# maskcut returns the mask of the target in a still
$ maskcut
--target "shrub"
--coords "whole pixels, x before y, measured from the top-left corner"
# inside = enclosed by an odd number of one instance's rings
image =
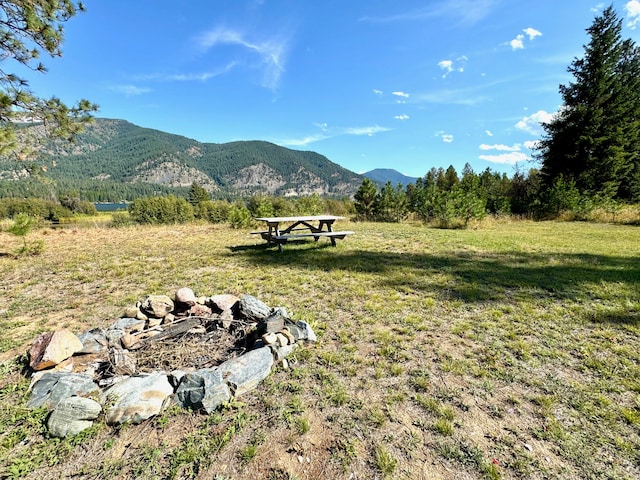
[[[211,201],[210,199],[199,203],[195,208],[195,217],[213,223],[222,223],[228,221],[231,206],[227,201],[221,200]]]
[[[194,208],[184,199],[171,195],[163,197],[145,197],[134,200],[129,206],[128,211],[134,221],[141,224],[171,224],[186,223],[194,220]]]
[[[131,217],[128,212],[114,212],[112,215],[110,224],[109,225],[110,227],[117,228],[125,227],[133,225],[135,223]]]
[[[228,219],[231,227],[236,229],[243,228],[249,228],[252,223],[252,217],[251,213],[247,207],[240,203],[236,203],[230,208],[229,215]]]

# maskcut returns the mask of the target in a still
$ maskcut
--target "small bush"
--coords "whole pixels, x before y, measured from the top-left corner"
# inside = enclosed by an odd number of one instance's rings
[[[232,206],[229,212],[229,217],[228,219],[231,227],[236,229],[245,228],[249,228],[252,224],[252,217],[251,213],[248,208],[241,204],[236,203]]]
[[[193,206],[184,199],[171,195],[163,197],[145,197],[134,200],[129,206],[128,210],[131,217],[134,221],[140,224],[181,224],[191,222],[194,218],[194,211]]]
[[[208,200],[199,203],[195,208],[195,217],[199,219],[205,220],[211,223],[223,223],[229,220],[229,213],[231,209],[231,205],[227,201],[221,200],[212,201]]]
[[[109,226],[115,228],[120,228],[130,226],[134,224],[135,222],[127,212],[113,212]]]

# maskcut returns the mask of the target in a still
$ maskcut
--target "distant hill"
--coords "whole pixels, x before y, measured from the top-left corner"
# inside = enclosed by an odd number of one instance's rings
[[[39,148],[35,162],[46,167],[47,177],[55,181],[57,188],[68,188],[79,192],[83,198],[92,201],[130,200],[135,196],[185,191],[195,181],[217,197],[263,193],[284,196],[308,195],[315,193],[322,195],[349,196],[356,192],[362,181],[361,176],[342,167],[316,152],[291,150],[265,141],[243,141],[219,144],[203,143],[181,136],[137,126],[124,120],[97,119],[78,138],[75,144],[46,140]],[[7,190],[18,189],[18,183],[27,181],[23,165],[0,158],[0,196],[7,196]],[[22,127],[19,137],[26,138],[42,135],[35,124]]]
[[[375,169],[370,171],[363,174],[362,175],[374,181],[375,182],[383,185],[389,182],[395,187],[399,183],[400,183],[406,186],[407,184],[416,182],[417,178],[407,176],[393,169]]]

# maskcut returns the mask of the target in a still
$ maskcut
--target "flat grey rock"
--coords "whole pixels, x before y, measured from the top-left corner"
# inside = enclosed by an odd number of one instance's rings
[[[39,408],[44,406],[51,410],[55,409],[60,402],[65,399],[74,396],[85,396],[90,393],[98,391],[98,386],[93,380],[91,376],[75,373],[53,372],[48,372],[43,375],[32,385],[30,397],[27,403],[27,408]]]
[[[225,379],[231,391],[234,396],[239,396],[257,387],[259,383],[269,375],[274,362],[272,353],[270,347],[264,347],[249,351],[242,355],[231,359],[223,363],[217,368]]]
[[[173,393],[173,389],[166,374],[159,372],[155,372],[148,375],[131,377],[127,378],[104,390],[100,394],[100,403],[105,406],[106,423],[113,424],[132,423],[137,424],[153,416],[160,414],[168,396]]]
[[[202,369],[192,373],[185,374],[182,379],[176,391],[174,402],[185,408],[189,408],[197,410],[203,409],[208,413],[212,413],[219,405],[230,400],[231,396],[230,390],[221,373],[218,369],[213,368],[211,369]]]
[[[92,426],[94,421],[99,415],[102,409],[101,405],[94,400],[87,398],[75,396],[61,400],[49,417],[47,424],[48,431],[52,436],[62,438],[75,435]]]

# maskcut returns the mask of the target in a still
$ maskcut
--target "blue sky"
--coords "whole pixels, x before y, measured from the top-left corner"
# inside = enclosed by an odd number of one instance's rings
[[[538,122],[548,120],[561,104],[557,86],[572,80],[566,69],[574,57],[582,57],[588,38],[585,31],[599,12],[612,3],[584,0],[438,0],[430,1],[348,0],[86,0],[87,11],[66,22],[63,58],[42,58],[49,70],[46,74],[12,69],[29,80],[33,91],[42,96],[57,96],[69,104],[84,97],[100,105],[99,117],[124,119],[138,125],[178,134],[204,142],[220,143],[239,140],[265,140],[294,149],[315,151],[358,174],[376,168],[392,168],[411,176],[422,176],[432,167],[454,167],[460,172],[467,161],[477,173],[487,168],[512,175],[517,165],[525,170],[532,168],[530,147],[542,134]],[[624,21],[623,36],[640,44],[640,0],[613,1],[613,6]]]

